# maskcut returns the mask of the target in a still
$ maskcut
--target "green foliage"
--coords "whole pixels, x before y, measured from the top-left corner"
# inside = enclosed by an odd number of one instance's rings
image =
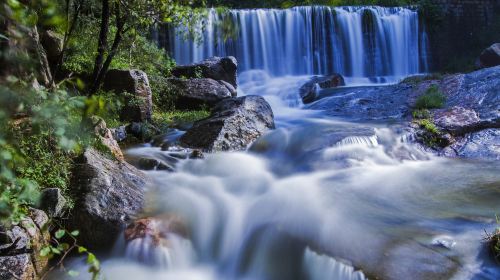
[[[421,75],[411,76],[406,78],[401,81],[401,83],[409,84],[410,85],[415,86],[425,81],[437,80],[441,80],[443,79],[443,75],[439,73],[435,73],[426,75]]]
[[[497,226],[493,234],[486,234],[486,241],[488,244],[491,252],[497,263],[500,263],[500,220],[497,214],[496,217],[496,222]]]
[[[135,33],[130,33],[125,37],[116,54],[110,66],[111,69],[139,69],[144,71],[150,76],[155,75],[166,76],[170,74],[171,69],[175,66],[175,62],[169,58],[164,50],[159,48],[152,42],[145,37]],[[68,54],[63,66],[66,71],[89,76],[92,72],[94,65],[94,60],[97,53],[98,27],[98,20],[90,18],[86,18],[78,29],[70,43]],[[111,30],[112,35],[116,32],[116,28],[112,27]],[[111,39],[107,44],[112,44]]]
[[[444,105],[446,101],[446,97],[441,91],[437,85],[432,85],[426,92],[417,99],[415,106],[416,109],[433,109],[442,108]]]
[[[421,109],[413,111],[412,115],[414,119],[429,119],[431,116],[431,114],[429,110],[427,109]]]
[[[165,132],[169,128],[179,125],[189,124],[202,119],[206,118],[210,116],[210,112],[207,110],[198,110],[194,111],[165,111],[167,112],[155,111],[152,117],[152,121],[161,131]]]
[[[154,108],[154,111],[164,112],[173,111],[175,110],[175,102],[177,98],[177,93],[175,88],[171,84],[167,82],[167,78],[161,76],[155,75],[151,75],[149,79],[152,92],[152,99]]]
[[[424,130],[428,132],[431,134],[437,135],[441,132],[440,131],[433,122],[429,119],[424,119],[417,121],[417,122],[421,128],[426,129]]]
[[[59,229],[54,233],[54,237],[51,243],[42,248],[38,254],[42,257],[46,257],[49,259],[59,258],[57,264],[49,269],[49,270],[46,274],[56,268],[60,269],[61,271],[66,272],[69,276],[74,277],[78,276],[79,272],[72,270],[67,270],[63,264],[67,256],[76,251],[78,254],[86,256],[86,264],[88,268],[88,272],[90,273],[93,280],[99,279],[100,273],[100,262],[93,253],[89,252],[86,248],[78,244],[77,239],[80,231],[76,230],[70,232],[58,225]]]

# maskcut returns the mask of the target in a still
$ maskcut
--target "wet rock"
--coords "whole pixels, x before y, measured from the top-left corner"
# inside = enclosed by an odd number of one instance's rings
[[[182,220],[178,217],[173,215],[162,215],[162,216],[150,218],[144,218],[136,221],[128,226],[124,233],[124,237],[126,244],[126,250],[125,254],[126,258],[142,263],[146,265],[155,267],[168,268],[185,257],[188,250],[193,251],[190,247],[190,243],[187,239],[188,235],[188,231],[186,226]]]
[[[441,247],[452,250],[451,249],[456,245],[456,242],[452,237],[444,235],[442,236],[436,236],[431,242],[432,245],[437,247]]]
[[[203,159],[204,157],[204,155],[202,151],[198,150],[193,150],[189,156],[190,159]]]
[[[344,86],[345,84],[344,78],[339,74],[335,74],[327,76],[316,76],[314,77],[299,89],[299,93],[302,99],[304,104],[310,103],[316,100],[318,91],[322,89],[328,89],[335,88],[340,86]]]
[[[152,94],[147,74],[140,70],[118,70],[114,69],[107,72],[103,86],[106,91],[113,91],[117,94],[124,95],[126,103],[119,117],[124,121],[132,121],[139,122],[151,120],[152,112]]]
[[[169,91],[161,94],[176,94],[176,99],[175,104],[177,109],[199,109],[205,106],[212,106],[222,100],[233,97],[236,91],[234,87],[227,83],[222,81],[218,81],[207,78],[196,78],[190,79],[172,78],[167,80]]]
[[[80,230],[80,241],[83,245],[92,249],[104,250],[111,247],[119,234],[134,218],[144,207],[144,191],[147,181],[144,174],[126,162],[111,160],[90,147],[75,163],[73,169],[71,181],[71,189],[74,190],[76,201],[69,223],[69,227]]]
[[[500,65],[500,43],[495,43],[486,49],[482,52],[479,58],[479,66],[482,68],[492,67]]]
[[[270,106],[261,96],[247,96],[243,97],[225,100],[217,104],[213,110],[209,118],[196,122],[180,139],[180,143],[186,147],[208,151],[227,151],[244,150],[250,144],[269,130],[274,128],[274,116]]]
[[[127,136],[127,131],[126,126],[118,126],[120,127],[110,129],[112,133],[114,139],[118,142],[122,142],[126,140]]]
[[[467,158],[483,159],[492,160],[500,160],[500,129],[487,129],[477,132],[468,134],[462,139],[453,144],[448,151],[448,155],[454,155]]]
[[[468,109],[461,107],[456,106],[449,109],[439,111],[434,114],[434,123],[439,127],[449,132],[454,135],[463,135],[469,131],[473,131],[478,129],[481,125],[481,121],[477,113],[472,109]]]
[[[128,226],[124,232],[125,240],[129,241],[140,238],[145,238],[150,237],[154,242],[158,244],[167,239],[169,234],[173,233],[184,237],[188,237],[188,231],[187,227],[184,223],[179,217],[171,215],[165,215],[160,217],[150,218],[145,218],[135,221]]]
[[[237,62],[236,58],[231,56],[227,57],[215,57],[209,58],[199,63],[188,65],[175,67],[172,71],[172,73],[175,77],[184,78],[209,78],[215,80],[225,81],[231,85],[235,88],[237,88]]]
[[[60,188],[49,188],[41,191],[40,204],[40,208],[46,212],[50,217],[63,217],[67,201],[62,194]]]
[[[115,158],[122,161],[124,160],[124,156],[122,152],[120,147],[116,141],[111,130],[107,128],[105,121],[101,118],[96,116],[92,116],[91,121],[94,128],[94,132],[101,142],[109,151]]]
[[[173,168],[169,166],[163,162],[156,159],[150,158],[140,158],[138,162],[138,168],[142,169],[143,170],[164,170],[173,171]]]
[[[41,35],[41,43],[46,52],[48,60],[53,64],[57,62],[62,51],[63,47],[63,39],[64,41],[63,35],[57,33],[51,30],[45,30]]]
[[[410,86],[406,85],[394,85],[392,86],[354,87],[346,87],[324,90],[322,98],[306,106],[306,108],[316,110],[323,110],[327,114],[331,116],[350,119],[351,120],[365,120],[402,119],[411,117],[412,103],[418,93]]]

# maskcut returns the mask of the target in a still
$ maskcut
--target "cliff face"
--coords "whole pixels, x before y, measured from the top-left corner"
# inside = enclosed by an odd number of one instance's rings
[[[437,6],[440,11],[440,19],[435,26],[430,26],[430,40],[433,58],[434,71],[448,71],[450,72],[472,70],[464,67],[473,67],[475,58],[480,54],[481,50],[500,40],[500,0],[436,0],[432,3]]]

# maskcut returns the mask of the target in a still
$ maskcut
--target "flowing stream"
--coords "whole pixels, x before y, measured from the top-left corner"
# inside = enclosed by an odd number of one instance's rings
[[[175,172],[151,171],[147,173],[153,181],[148,194],[148,215],[174,215],[184,222],[190,234],[183,237],[171,233],[166,247],[152,248],[149,240],[137,240],[126,245],[120,240],[114,256],[102,265],[107,279],[258,279],[262,280],[301,279],[361,280],[372,279],[500,279],[500,271],[488,255],[482,240],[495,226],[495,215],[500,203],[500,163],[438,158],[423,151],[409,141],[401,128],[405,124],[394,122],[356,122],[328,117],[324,112],[304,109],[297,90],[312,74],[336,71],[355,77],[402,76],[425,71],[423,41],[416,12],[410,9],[358,8],[320,8],[302,7],[288,10],[255,10],[231,11],[229,15],[240,23],[242,38],[225,44],[206,42],[199,48],[176,40],[175,48],[186,48],[190,52],[175,52],[180,62],[189,62],[215,54],[237,54],[242,67],[239,77],[239,94],[262,94],[274,109],[277,129],[265,135],[244,152],[207,154],[204,159],[179,160]],[[148,157],[164,160],[171,152],[146,144],[127,151],[128,157]],[[368,46],[362,23],[366,9],[374,15],[377,33],[370,34],[372,46]],[[207,31],[210,38],[217,32],[215,22],[221,20],[215,11],[211,11]],[[178,139],[179,131],[166,136]],[[348,86],[361,82],[353,78]],[[284,45],[289,46],[276,56]]]

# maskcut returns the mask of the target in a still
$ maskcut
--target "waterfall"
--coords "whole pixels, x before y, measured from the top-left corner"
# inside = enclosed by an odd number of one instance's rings
[[[201,40],[186,40],[181,27],[171,31],[166,27],[155,36],[160,45],[166,48],[179,64],[187,64],[199,61],[212,56],[234,56],[238,59],[240,71],[256,69],[264,70],[274,76],[295,75],[305,75],[339,73],[347,77],[360,78],[401,77],[428,71],[428,40],[424,29],[419,22],[418,10],[412,8],[402,7],[387,8],[374,6],[350,7],[307,6],[288,9],[263,9],[219,11],[211,8],[205,21],[199,25],[204,27]],[[228,37],[223,30],[233,30],[234,36]]]

